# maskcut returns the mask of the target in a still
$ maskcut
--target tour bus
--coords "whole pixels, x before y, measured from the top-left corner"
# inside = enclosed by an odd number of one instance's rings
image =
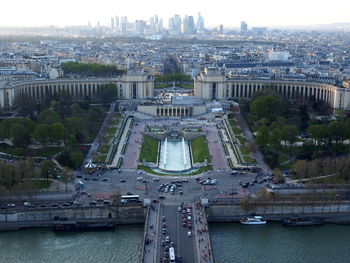
[[[125,196],[121,196],[121,202],[124,203],[135,203],[140,201],[139,199],[139,195],[123,195]]]
[[[169,250],[169,254],[170,262],[176,262],[175,259],[175,252],[174,247],[170,247]]]

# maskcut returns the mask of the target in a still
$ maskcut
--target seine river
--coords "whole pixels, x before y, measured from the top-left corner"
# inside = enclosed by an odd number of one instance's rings
[[[244,226],[237,223],[217,223],[209,225],[216,263],[251,263],[296,263],[300,262],[315,263],[329,262],[333,263],[344,262],[350,262],[350,226],[328,225],[312,227],[301,227],[297,228],[285,227],[277,223],[268,224],[264,226]],[[0,263],[106,263],[135,263],[139,261],[143,230],[143,225],[136,226],[119,226],[114,232],[60,233],[56,233],[50,230],[40,229],[0,233]]]

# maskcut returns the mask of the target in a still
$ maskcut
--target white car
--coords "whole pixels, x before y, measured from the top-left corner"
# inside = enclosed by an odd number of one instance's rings
[[[192,232],[190,231],[188,231],[187,236],[190,237],[192,236]]]
[[[137,180],[139,181],[143,181],[143,177],[138,177]]]

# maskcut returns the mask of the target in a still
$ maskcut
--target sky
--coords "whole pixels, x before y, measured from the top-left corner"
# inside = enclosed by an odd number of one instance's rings
[[[147,20],[156,14],[164,20],[164,26],[168,27],[168,18],[176,14],[183,16],[186,14],[193,15],[196,21],[199,11],[205,19],[205,26],[209,27],[222,24],[226,27],[239,27],[240,21],[246,21],[249,26],[285,26],[326,24],[340,22],[350,22],[349,8],[350,0],[334,0],[330,1],[322,0],[202,0],[105,0],[61,0],[57,1],[45,0],[0,0],[1,13],[0,18],[0,26],[36,26],[53,25],[57,26],[76,25],[87,25],[89,20],[94,26],[98,20],[103,25],[109,25],[111,16],[128,16],[128,21],[132,22],[137,19]]]

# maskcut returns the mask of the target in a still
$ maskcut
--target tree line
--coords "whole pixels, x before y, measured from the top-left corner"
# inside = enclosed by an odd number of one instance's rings
[[[190,82],[192,81],[192,77],[188,75],[179,73],[173,73],[175,74],[157,75],[155,78],[155,82]]]
[[[125,73],[125,71],[123,70],[118,69],[117,66],[113,65],[107,65],[94,63],[88,64],[90,63],[68,62],[62,64],[62,68],[65,74],[65,75],[70,74],[78,74],[83,76],[92,77],[113,77],[121,75]]]

